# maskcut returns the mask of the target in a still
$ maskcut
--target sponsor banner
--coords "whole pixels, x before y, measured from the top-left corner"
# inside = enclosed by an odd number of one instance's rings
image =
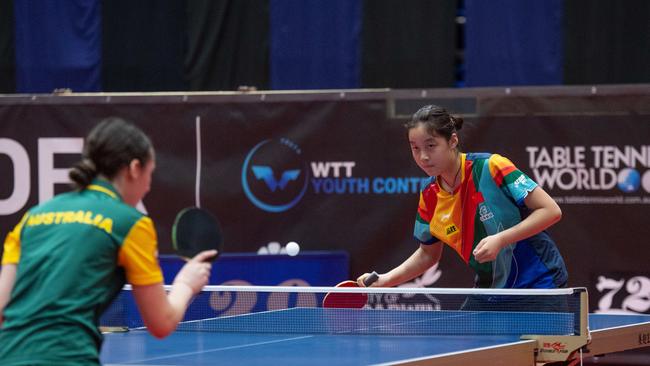
[[[253,285],[280,286],[325,286],[348,279],[347,271],[349,258],[346,252],[340,251],[327,252],[323,251],[318,252],[312,251],[292,257],[285,255],[259,255],[243,253],[226,253],[219,257],[212,269],[210,285],[248,286]],[[305,293],[298,294],[242,292],[232,293],[205,291],[195,297],[183,320],[205,319],[209,317],[239,315],[262,311],[282,309],[299,306],[315,306],[321,303],[323,294]],[[102,317],[100,324],[104,325],[138,327],[143,326],[139,312],[130,291],[123,291]],[[166,284],[170,284],[186,262],[176,256],[162,255],[159,260]]]
[[[589,288],[590,300],[590,307],[592,312],[614,314],[650,314],[650,272],[646,271],[642,272],[597,272],[598,274],[592,276],[592,281]]]
[[[120,116],[133,121],[151,136],[156,148],[157,167],[151,191],[138,207],[151,216],[156,224],[161,253],[171,253],[170,234],[174,216],[182,208],[198,204],[214,212],[223,226],[228,252],[254,252],[267,243],[297,241],[302,250],[344,250],[350,254],[349,277],[374,270],[384,272],[399,264],[418,247],[412,235],[420,184],[425,177],[412,160],[402,120],[390,119],[383,93],[375,99],[351,100],[303,100],[253,103],[232,101],[204,103],[130,101],[99,103],[0,104],[0,231],[4,237],[29,207],[68,189],[67,169],[79,159],[84,137],[96,122],[107,116]],[[504,115],[467,117],[460,137],[463,151],[499,153],[507,157],[559,202],[564,218],[550,230],[568,265],[571,286],[587,286],[593,271],[645,270],[650,252],[645,242],[650,235],[648,199],[650,195],[650,125],[647,114],[615,115]],[[426,286],[471,287],[473,274],[451,250],[445,250],[435,282],[417,279]],[[480,212],[488,221],[490,212]]]
[[[0,230],[7,234],[28,208],[69,189],[67,171],[72,164],[79,159],[84,137],[97,121],[107,116],[120,116],[134,122],[152,137],[156,150],[157,167],[150,192],[137,207],[152,217],[156,225],[161,253],[171,253],[170,234],[175,214],[184,207],[198,204],[213,211],[223,226],[227,250],[231,252],[257,252],[259,247],[269,242],[298,242],[303,250],[344,250],[350,253],[351,276],[375,268],[382,270],[395,265],[418,247],[412,238],[412,228],[419,190],[423,175],[411,159],[405,132],[399,121],[388,120],[384,111],[385,100],[373,101],[254,104],[240,103],[213,105],[171,103],[163,105],[131,104],[91,104],[16,106],[0,105],[0,145],[0,169],[6,179],[0,180]]]
[[[227,253],[220,256],[213,267],[209,285],[227,285],[292,286],[328,286],[348,279],[349,255],[344,251],[308,251],[295,256],[289,256],[285,254],[276,254],[258,255],[254,253]],[[186,262],[174,255],[160,255],[160,263],[166,285],[170,284]]]
[[[526,146],[529,168],[532,172],[532,178],[545,188],[556,193],[554,197],[559,204],[650,204],[650,145],[633,146],[629,145],[573,145],[571,146]]]

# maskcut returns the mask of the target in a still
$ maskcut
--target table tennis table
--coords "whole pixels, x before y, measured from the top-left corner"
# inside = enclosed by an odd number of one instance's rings
[[[287,365],[466,365],[481,364],[500,365],[535,365],[538,342],[532,339],[521,339],[521,335],[511,330],[513,313],[504,313],[503,329],[484,329],[473,335],[460,334],[418,335],[417,327],[428,327],[416,322],[401,322],[385,332],[375,330],[374,334],[354,334],[318,323],[319,329],[325,329],[314,334],[306,323],[323,322],[323,315],[328,309],[317,308],[311,309],[294,308],[229,317],[224,331],[204,331],[213,322],[224,322],[223,318],[190,322],[194,326],[188,330],[181,328],[163,340],[156,339],[142,329],[119,333],[106,334],[101,354],[101,362],[106,365],[240,365],[278,364]],[[624,315],[590,314],[588,318],[591,337],[590,344],[582,349],[583,357],[587,357],[650,346],[650,315]],[[408,318],[413,311],[372,311],[353,309],[347,310],[357,319],[381,316]],[[280,327],[276,331],[255,332],[255,323],[274,321]],[[453,312],[430,312],[440,319],[446,316],[446,323],[454,324]],[[475,314],[478,325],[485,316],[500,316],[487,312]],[[412,330],[394,335],[405,327]]]

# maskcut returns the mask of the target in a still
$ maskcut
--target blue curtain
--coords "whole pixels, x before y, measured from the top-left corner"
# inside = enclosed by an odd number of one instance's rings
[[[465,44],[466,86],[533,85],[548,85],[563,84],[563,63],[562,24],[563,0],[528,1],[512,0],[466,0],[466,35]]]
[[[361,0],[270,0],[270,24],[271,44],[270,51],[271,89],[312,89],[355,88],[360,86],[360,51],[359,44],[362,14]]]
[[[16,90],[22,93],[33,93],[50,92],[56,88],[69,88],[76,92],[101,91],[101,1],[95,0],[39,1],[23,0],[14,0],[15,28]]]

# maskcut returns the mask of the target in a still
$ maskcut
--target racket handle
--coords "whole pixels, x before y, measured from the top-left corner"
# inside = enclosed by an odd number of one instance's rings
[[[363,282],[366,287],[368,287],[378,280],[379,278],[378,272],[374,271],[364,279]]]

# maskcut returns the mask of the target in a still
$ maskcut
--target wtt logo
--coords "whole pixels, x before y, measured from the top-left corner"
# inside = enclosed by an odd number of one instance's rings
[[[282,172],[280,181],[275,180],[273,169],[268,166],[252,166],[251,168],[256,178],[263,180],[271,191],[275,192],[278,187],[280,190],[284,190],[288,182],[295,180],[299,177],[301,171],[297,169],[295,170],[289,170]]]
[[[295,206],[303,197],[308,187],[309,181],[307,166],[302,159],[300,147],[288,139],[283,138],[279,140],[265,140],[256,145],[248,154],[242,167],[242,186],[247,197],[254,205],[263,210],[270,212],[283,212]]]

